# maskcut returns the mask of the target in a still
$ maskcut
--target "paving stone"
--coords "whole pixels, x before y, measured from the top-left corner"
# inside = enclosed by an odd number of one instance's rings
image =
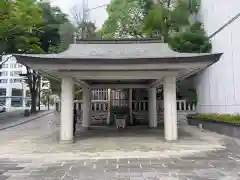
[[[222,180],[236,180],[240,179],[240,155],[239,151],[240,147],[237,140],[233,140],[227,137],[218,135],[208,132],[199,132],[204,138],[209,137],[211,141],[195,139],[192,137],[187,137],[190,139],[184,140],[180,139],[179,143],[170,144],[164,142],[160,134],[163,133],[162,129],[158,129],[154,132],[150,131],[146,133],[146,129],[142,132],[137,129],[139,136],[132,136],[132,132],[127,131],[123,133],[110,132],[108,140],[100,137],[106,137],[106,131],[97,132],[93,131],[82,134],[80,133],[78,138],[82,135],[81,140],[77,143],[68,146],[57,144],[56,139],[59,135],[58,129],[46,127],[46,121],[49,117],[38,121],[38,123],[31,123],[26,124],[22,127],[14,128],[4,132],[0,131],[0,180],[4,179],[11,180],[70,180],[114,180],[120,179],[125,180],[129,179],[134,180],[151,180],[155,179],[162,180],[209,180],[213,179]],[[105,152],[109,155],[105,158],[100,155],[102,159],[88,159],[86,154],[82,160],[82,153],[94,153]],[[212,143],[226,146],[224,150],[211,146]],[[160,155],[169,154],[163,157],[153,156],[155,150]],[[132,158],[126,158],[123,154],[131,154]],[[194,152],[184,154],[186,150],[194,150]],[[132,152],[134,148],[138,148],[139,152]],[[5,158],[9,152],[11,159]],[[208,151],[209,145],[214,151]],[[21,159],[18,159],[19,153],[22,155]],[[111,153],[113,159],[109,159]],[[31,157],[36,158],[31,161]],[[200,148],[194,148],[195,145]],[[113,151],[104,151],[111,149]],[[173,154],[169,153],[174,150]],[[147,154],[150,156],[143,157]]]
[[[5,180],[9,179],[10,176],[0,175],[0,180]]]
[[[139,172],[125,172],[123,173],[117,173],[117,177],[127,177],[125,178],[132,177],[141,177],[143,174]]]

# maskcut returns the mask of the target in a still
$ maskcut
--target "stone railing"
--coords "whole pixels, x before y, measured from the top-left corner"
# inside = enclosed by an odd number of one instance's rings
[[[93,100],[92,99],[91,104],[92,111],[107,111],[108,107],[108,100]],[[186,103],[188,102],[185,100],[177,100],[177,110],[180,111],[195,111],[196,109],[196,108],[195,104]],[[148,111],[148,101],[146,100],[143,100],[139,101],[132,101],[132,105],[133,111],[137,112],[138,111],[143,112]],[[127,100],[113,100],[112,105],[113,106],[125,107],[128,106],[129,101]],[[163,111],[163,101],[161,100],[157,100],[157,111]],[[81,109],[82,100],[78,100],[74,102],[77,104],[77,108],[80,109]]]
[[[108,100],[92,100],[91,103],[91,107],[92,111],[96,112],[101,111],[107,111],[108,107]],[[75,100],[74,102],[79,110],[83,108],[81,108],[82,106],[83,100]]]
[[[196,109],[196,108],[195,104],[190,104],[186,102],[188,101],[184,100],[177,100],[177,110],[180,111],[195,111]],[[134,111],[148,111],[148,102],[147,100],[143,100],[141,101],[132,101],[133,105],[132,104],[133,110]],[[157,111],[163,111],[164,104],[163,100],[157,100]]]

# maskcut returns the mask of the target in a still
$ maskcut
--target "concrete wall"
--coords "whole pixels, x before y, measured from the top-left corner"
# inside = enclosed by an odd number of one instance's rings
[[[240,38],[240,18],[239,18],[218,34],[212,39],[213,52],[223,52],[224,54],[218,63],[215,64],[198,74],[196,81],[196,87],[198,95],[198,104],[197,111],[200,113],[240,113],[240,44],[239,42]],[[210,35],[220,27],[226,22],[239,13],[240,4],[240,0],[202,0],[202,4],[201,9],[199,15],[200,20],[203,22],[208,35]]]

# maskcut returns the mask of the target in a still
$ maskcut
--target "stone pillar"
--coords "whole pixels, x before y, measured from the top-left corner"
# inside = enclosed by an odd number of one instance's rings
[[[130,123],[132,126],[133,122],[133,118],[132,107],[132,88],[130,88],[129,91],[129,107],[130,119]]]
[[[174,76],[169,76],[164,78],[164,86],[163,84],[164,92],[164,125],[165,139],[170,141],[175,140],[177,140],[178,136],[177,129],[177,117],[176,98],[176,77]]]
[[[77,98],[76,107],[77,113],[79,110],[79,100]]]
[[[73,141],[73,117],[74,99],[74,93],[73,95],[74,86],[73,79],[68,77],[64,77],[63,79],[62,77],[61,88],[61,106],[62,104],[63,108],[61,108],[61,118],[60,137],[60,142],[63,143],[72,143]]]
[[[90,89],[86,87],[83,87],[83,114],[82,119],[83,117],[83,123],[82,123],[84,128],[89,128],[90,122],[90,109],[91,111],[90,103],[91,105],[90,98]]]
[[[88,89],[89,95],[89,116],[88,127],[91,125],[92,121],[92,97],[91,93],[92,89],[90,89],[92,88]]]
[[[156,97],[157,99],[156,94],[156,88],[149,88],[148,93],[148,110],[149,126],[151,128],[156,128],[157,126],[157,110]]]

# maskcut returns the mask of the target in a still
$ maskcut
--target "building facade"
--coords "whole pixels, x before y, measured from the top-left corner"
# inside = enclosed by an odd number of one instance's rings
[[[6,106],[6,110],[9,111],[13,111],[19,109],[25,108],[26,105],[28,100],[30,100],[30,94],[28,86],[24,81],[24,77],[18,75],[26,73],[26,67],[21,64],[17,62],[15,58],[8,55],[2,57],[2,62],[4,62],[1,69],[0,70],[1,75],[0,76],[0,103]]]
[[[15,57],[11,57],[11,55],[7,55],[2,57],[2,59],[1,63],[5,62],[2,66],[2,69],[0,69],[0,104],[2,104],[7,107],[6,108],[7,111],[11,111],[23,108],[26,108],[24,107],[30,103],[26,103],[30,100],[30,92],[28,86],[24,81],[24,77],[18,75],[26,73],[26,67],[19,63],[17,61]],[[43,93],[44,91],[48,91],[50,88],[50,84],[49,80],[43,77],[41,79],[41,86],[40,84],[41,90],[40,97],[44,95]]]
[[[2,69],[0,69],[0,104],[2,104],[6,106],[6,110],[9,111],[16,110],[14,109],[24,108],[26,104],[26,97],[28,89],[27,85],[24,81],[23,77],[19,76],[19,74],[27,73],[26,72],[26,68],[22,65],[18,63],[17,62],[15,58],[10,56],[11,55],[7,55],[2,57],[2,59],[1,63],[6,62],[2,65]]]
[[[197,92],[198,98],[198,102],[197,111],[200,113],[229,113],[233,114],[240,113],[240,82],[239,80],[240,76],[240,72],[238,69],[240,66],[240,60],[239,62],[240,54],[239,42],[240,36],[240,18],[238,18],[217,34],[211,39],[213,47],[213,52],[223,52],[223,55],[219,61],[213,65],[209,67],[197,75],[195,79],[195,84]],[[212,34],[222,26],[238,14],[239,14],[240,0],[218,0],[216,1],[202,0],[201,8],[199,18],[203,23],[208,36]]]

